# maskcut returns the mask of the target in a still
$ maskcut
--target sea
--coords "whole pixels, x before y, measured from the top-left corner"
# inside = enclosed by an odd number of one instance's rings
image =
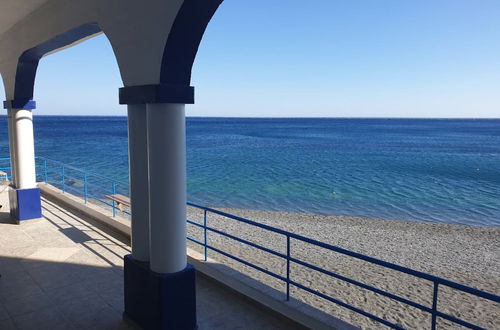
[[[327,118],[210,118],[188,117],[187,122],[187,148],[188,200],[211,207],[236,208],[356,216],[383,219],[449,223],[484,226],[500,226],[500,119],[372,119]],[[126,117],[34,116],[36,154],[123,181],[128,181],[127,124]],[[8,157],[7,126],[6,116],[0,118],[0,157]]]

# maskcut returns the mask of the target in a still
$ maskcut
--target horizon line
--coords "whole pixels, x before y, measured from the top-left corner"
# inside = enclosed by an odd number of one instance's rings
[[[448,120],[496,120],[500,120],[500,117],[399,117],[369,116],[365,117],[355,116],[351,117],[345,116],[310,116],[312,117],[304,116],[298,116],[290,117],[282,116],[278,117],[268,116],[208,116],[201,116],[196,115],[192,116],[186,116],[186,118],[210,118],[233,119],[425,119]],[[96,114],[89,115],[79,114],[75,115],[67,114],[41,114],[37,115],[34,115],[34,117],[109,117],[126,118],[128,115],[94,115]],[[0,114],[0,117],[7,117],[7,114]]]
[[[297,116],[291,117],[281,116],[279,117],[267,116],[200,116],[196,115],[192,116],[187,115],[186,118],[203,118],[236,119],[418,119],[427,120],[431,119],[438,120],[500,120],[500,117],[396,117],[398,116],[393,117],[373,116],[362,117],[334,116],[329,117],[327,116]],[[33,117],[106,117],[127,118],[127,115],[98,115],[94,114],[90,115],[76,114],[78,115],[64,114],[38,114]],[[0,117],[7,117],[7,114],[0,114]]]

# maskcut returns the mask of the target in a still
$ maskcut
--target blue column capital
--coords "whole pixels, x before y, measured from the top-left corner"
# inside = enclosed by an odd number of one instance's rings
[[[119,104],[141,104],[164,103],[194,104],[194,87],[188,85],[176,84],[154,84],[150,85],[145,85],[124,87],[119,89]]]
[[[31,110],[36,109],[36,103],[34,100],[28,99],[14,99],[12,100],[7,100],[3,102],[3,105],[4,109],[20,109]]]

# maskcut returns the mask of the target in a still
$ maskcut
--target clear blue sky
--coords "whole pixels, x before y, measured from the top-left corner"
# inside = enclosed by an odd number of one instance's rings
[[[188,107],[188,116],[246,116],[397,117],[500,117],[500,0],[363,0],[226,0],[208,27],[194,66],[192,83],[196,88],[196,104]],[[42,59],[37,76],[35,98],[38,104],[37,114],[99,115],[125,115],[125,107],[118,105],[117,89],[122,86],[114,56],[106,37],[100,36],[76,46]]]

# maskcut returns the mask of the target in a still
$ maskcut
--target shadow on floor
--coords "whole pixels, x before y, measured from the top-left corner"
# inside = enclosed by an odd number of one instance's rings
[[[134,325],[122,319],[123,307],[123,255],[130,253],[128,239],[104,226],[98,224],[77,213],[71,212],[50,201],[43,199],[43,221],[19,225],[9,225],[11,221],[8,213],[0,213],[0,228],[0,317],[0,330],[110,329],[137,329]],[[295,329],[296,325],[264,310],[248,300],[202,276],[197,275],[197,313],[199,329]]]
[[[51,262],[40,259],[12,258],[1,256],[0,261],[0,271],[2,276],[0,280],[0,329],[4,330],[15,329],[30,330],[51,329],[137,329],[131,324],[122,319],[123,299],[122,278],[119,273],[110,271],[109,267],[103,267],[64,262]]]
[[[8,212],[0,212],[0,223],[5,224],[15,224],[15,223],[12,219],[11,221],[10,213]]]
[[[0,270],[2,274],[0,278],[0,330],[45,330],[88,329],[140,329],[122,317],[123,307],[123,278],[118,272],[110,271],[110,267],[101,267],[65,262],[60,263],[20,258],[0,257]],[[198,274],[197,279],[197,309],[199,329],[298,329],[296,325],[270,314],[232,292]]]

